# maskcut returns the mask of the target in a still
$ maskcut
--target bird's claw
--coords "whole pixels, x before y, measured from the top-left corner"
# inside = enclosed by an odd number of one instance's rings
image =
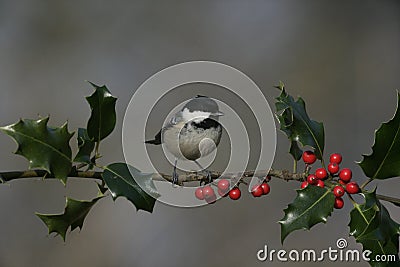
[[[177,159],[175,159],[174,167],[172,177],[172,185],[174,188],[177,184],[178,186],[179,179],[178,179],[179,177],[176,171],[177,167]]]
[[[195,160],[194,163],[195,161],[195,163],[200,169],[204,174],[205,172],[206,179],[203,179],[207,181],[206,183],[211,183],[213,181],[212,176],[210,171],[202,167],[200,163]]]
[[[174,170],[172,176],[172,183],[173,187],[174,185],[178,185],[179,177],[175,169]]]
[[[210,183],[212,182],[212,177],[210,171],[206,170],[205,170],[206,174],[206,178],[209,184]]]

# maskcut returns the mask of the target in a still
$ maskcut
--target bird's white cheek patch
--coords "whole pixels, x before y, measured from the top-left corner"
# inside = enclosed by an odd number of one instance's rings
[[[184,120],[185,121],[190,122],[188,121],[192,121],[196,123],[200,123],[203,120],[207,118],[212,114],[208,112],[198,111],[190,112],[189,109],[185,108],[182,112],[182,116]]]

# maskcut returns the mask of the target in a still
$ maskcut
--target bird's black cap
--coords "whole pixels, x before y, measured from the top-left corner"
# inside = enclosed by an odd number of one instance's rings
[[[217,103],[213,100],[206,96],[201,95],[197,95],[196,97],[192,99],[184,106],[182,110],[186,108],[191,112],[198,111],[208,112],[213,113],[217,113],[219,110]]]

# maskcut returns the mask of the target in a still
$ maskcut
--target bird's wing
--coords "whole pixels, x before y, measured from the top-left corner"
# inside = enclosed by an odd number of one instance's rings
[[[182,112],[179,112],[175,114],[169,121],[156,135],[153,140],[151,140],[145,141],[145,143],[157,145],[160,145],[162,142],[162,133],[164,130],[174,126],[175,125],[176,125],[183,121]]]

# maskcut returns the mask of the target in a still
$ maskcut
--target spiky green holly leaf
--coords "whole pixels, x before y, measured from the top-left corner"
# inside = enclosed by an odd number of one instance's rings
[[[322,222],[326,222],[333,209],[335,197],[330,189],[313,186],[308,186],[303,189],[296,190],[297,192],[297,196],[293,202],[284,210],[285,214],[284,218],[279,222],[281,225],[281,242],[283,243],[284,239],[293,231],[301,229],[309,229],[316,224]]]
[[[349,215],[351,219],[349,223],[350,231],[350,235],[354,236],[357,242],[362,244],[364,250],[369,250],[373,253],[370,255],[370,259],[374,259],[376,255],[395,255],[398,262],[398,257],[400,225],[391,219],[389,212],[387,210],[376,197],[375,189],[373,192],[367,192],[363,193],[365,199],[365,203],[361,204],[354,203],[354,208]],[[382,265],[382,263],[370,261],[371,266],[399,266],[397,265]]]
[[[369,261],[370,266],[377,267],[399,267],[400,265],[399,258],[397,250],[398,244],[398,240],[393,239],[386,243],[383,247],[375,240],[363,240],[362,244],[364,252],[367,249],[373,253],[368,255]],[[381,257],[385,257],[385,261],[379,260],[383,258]]]
[[[15,153],[24,156],[29,162],[29,169],[39,169],[44,170],[54,175],[54,177],[59,179],[64,183],[65,183],[72,166],[71,154],[72,154],[69,142],[74,133],[68,133],[68,128],[67,123],[60,127],[53,127],[46,125],[48,124],[49,116],[38,120],[22,119],[18,122],[14,124],[0,128],[0,130],[13,138],[17,142],[18,147]]]
[[[116,114],[115,107],[117,98],[113,97],[110,92],[106,86],[99,86],[92,83],[90,84],[95,88],[95,92],[90,96],[86,98],[91,108],[91,115],[87,124],[87,129],[88,135],[93,141],[98,142],[102,140],[110,134],[114,130],[116,122]]]
[[[155,187],[151,178],[153,174],[146,174],[131,166],[124,163],[114,163],[105,167],[105,169],[102,175],[105,182],[111,193],[114,200],[119,197],[125,197],[135,206],[137,210],[141,209],[152,213],[156,199],[153,197],[158,197],[159,195],[156,191]],[[150,196],[147,192],[151,194]]]
[[[278,113],[277,117],[280,124],[280,129],[285,132],[291,143],[291,147],[290,152],[295,160],[299,160],[298,154],[300,150],[293,146],[293,142],[298,142],[303,146],[309,145],[314,148],[317,158],[321,160],[322,158],[324,147],[324,128],[322,123],[310,119],[307,113],[304,101],[300,96],[296,102],[293,97],[288,94],[285,90],[283,83],[276,87],[281,90],[281,94],[276,99],[275,107]]]
[[[87,215],[91,209],[103,195],[97,197],[90,201],[83,201],[77,200],[70,198],[66,198],[66,205],[63,213],[59,214],[46,214],[36,213],[37,216],[45,223],[48,228],[49,234],[54,232],[60,235],[63,239],[65,241],[67,231],[70,226],[72,231],[77,228],[82,229],[83,224],[85,219]]]
[[[105,186],[105,182],[104,184],[102,183],[98,183],[96,182],[98,188],[100,193],[102,194],[106,194],[104,193],[109,189]]]
[[[363,160],[358,163],[364,172],[366,176],[372,179],[385,179],[400,176],[400,100],[400,95],[398,92],[398,102],[396,112],[394,116],[390,121],[383,123],[375,133],[375,141],[372,147],[372,153],[369,155],[363,155]]]
[[[297,142],[296,141],[292,141],[291,144],[289,152],[293,157],[296,161],[299,161],[302,157],[303,152],[299,147]]]
[[[79,128],[78,131],[78,138],[77,136],[78,142],[78,152],[74,160],[75,162],[79,162],[91,164],[91,154],[93,151],[95,146],[95,142],[90,138],[89,137],[87,133],[87,130],[83,128]]]

